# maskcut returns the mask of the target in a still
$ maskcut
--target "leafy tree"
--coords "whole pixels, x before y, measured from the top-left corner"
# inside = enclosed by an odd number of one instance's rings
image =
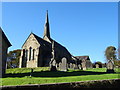
[[[116,48],[114,46],[110,46],[106,48],[105,52],[105,56],[107,60],[112,60],[110,59],[115,60],[116,60]]]
[[[116,66],[120,67],[120,60],[116,60],[114,61]]]
[[[10,68],[11,68],[12,65],[16,65],[18,68],[19,64],[19,61],[21,53],[21,50],[19,49],[11,51],[7,54],[7,55],[10,60],[7,64],[9,69]]]
[[[97,64],[102,65],[102,62],[98,61],[94,63]]]

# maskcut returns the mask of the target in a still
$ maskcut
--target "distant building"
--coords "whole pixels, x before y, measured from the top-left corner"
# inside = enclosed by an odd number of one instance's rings
[[[0,71],[2,71],[2,77],[4,77],[5,74],[5,71],[6,71],[7,50],[8,51],[8,47],[10,47],[11,46],[11,44],[7,38],[0,26],[0,64],[2,64],[2,65],[0,65],[0,69],[2,69],[2,70],[0,70]],[[2,43],[1,42],[2,42]],[[2,47],[2,48],[1,48]],[[2,67],[1,66],[2,66]],[[0,73],[1,73],[1,72]]]
[[[80,61],[81,61],[82,68],[87,68],[85,69],[89,68],[92,68],[93,66],[92,67],[92,62],[90,60],[89,56],[75,56],[76,59]]]
[[[43,38],[40,37],[33,33],[30,34],[27,39],[24,43],[22,47],[22,49],[21,54],[19,67],[22,68],[22,67],[26,67],[30,68],[37,67],[49,66],[50,64],[51,59],[53,58],[52,51],[52,44],[54,41],[54,57],[56,65],[57,66],[59,67],[59,63],[60,63],[63,57],[65,57],[67,59],[67,63],[69,63],[71,59],[71,55],[67,49],[63,46],[51,38],[50,33],[49,23],[48,16],[48,12],[47,12],[45,24],[44,30],[44,34]]]

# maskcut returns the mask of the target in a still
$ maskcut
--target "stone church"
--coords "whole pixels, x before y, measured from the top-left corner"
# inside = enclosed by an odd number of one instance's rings
[[[55,64],[58,68],[59,67],[59,63],[63,62],[61,61],[63,57],[66,58],[66,62],[69,63],[71,59],[71,55],[67,49],[63,46],[51,38],[50,33],[49,22],[48,15],[48,11],[47,11],[45,23],[44,29],[44,33],[43,38],[40,37],[33,33],[30,34],[27,39],[24,43],[22,47],[19,65],[19,68],[25,67],[29,68],[40,67],[50,66],[50,63],[53,58],[55,60]]]

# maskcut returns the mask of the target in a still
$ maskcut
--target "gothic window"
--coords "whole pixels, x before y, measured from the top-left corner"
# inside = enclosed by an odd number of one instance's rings
[[[22,60],[23,58],[22,63],[22,67],[24,67],[25,57],[25,49],[23,49],[23,56]]]
[[[31,52],[32,54],[32,47],[30,47],[29,50],[29,60],[33,59],[30,57],[32,57]]]
[[[33,49],[33,61],[35,58],[35,49]]]
[[[28,51],[27,49],[25,55],[27,61],[28,58]]]
[[[25,49],[23,49],[23,55],[25,58]]]

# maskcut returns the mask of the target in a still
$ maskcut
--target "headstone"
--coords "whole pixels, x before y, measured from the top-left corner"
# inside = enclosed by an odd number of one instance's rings
[[[97,67],[95,68],[99,68],[99,64],[94,65]]]
[[[107,72],[110,73],[114,73],[114,64],[113,60],[109,60],[106,67],[107,67]]]
[[[59,64],[59,69],[60,71],[62,66],[61,65],[61,61]]]
[[[50,71],[57,71],[56,65],[56,61],[54,60],[53,60],[50,66]]]
[[[73,69],[75,69],[75,64],[73,64]]]
[[[56,65],[57,71],[59,68],[59,64],[57,62]]]
[[[82,60],[82,64],[81,62],[82,66],[82,70],[86,70],[86,60]]]
[[[79,63],[78,65],[78,69],[81,69],[81,65]]]
[[[63,71],[67,71],[67,60],[64,56],[64,58],[62,58],[62,63],[60,65],[60,70]]]
[[[73,65],[74,64],[70,63],[70,69],[73,69]]]
[[[74,69],[78,69],[78,65],[76,63]]]

